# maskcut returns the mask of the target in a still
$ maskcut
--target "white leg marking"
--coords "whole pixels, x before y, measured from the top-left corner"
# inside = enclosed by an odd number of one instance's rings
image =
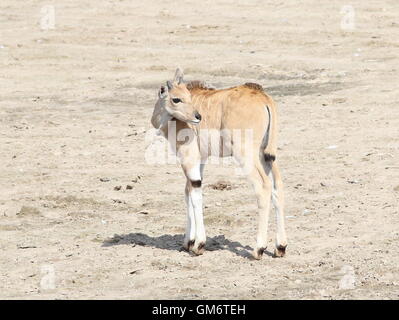
[[[188,170],[187,171],[187,178],[191,181],[200,181],[201,179],[201,174],[200,165],[196,165],[196,166]]]
[[[195,216],[196,239],[196,247],[202,243],[205,243],[206,239],[205,229],[204,224],[203,218],[202,197],[202,190],[199,186],[198,188],[193,188],[190,194]]]
[[[267,194],[268,189],[260,184],[255,187],[255,191],[258,201],[258,211],[259,217],[258,224],[257,245],[257,249],[266,249],[267,245],[267,236],[268,224],[270,208],[270,201]]]
[[[194,209],[192,203],[191,198],[189,194],[189,190],[188,186],[186,186],[185,195],[185,200],[187,207],[187,221],[185,235],[184,242],[184,246],[188,251],[190,242],[195,240],[196,229],[195,226],[195,220]],[[187,181],[187,185],[191,182]]]
[[[187,177],[191,182],[191,186],[189,196],[193,209],[195,220],[195,242],[194,246],[193,251],[197,253],[201,253],[201,250],[204,245],[206,240],[206,236],[203,218],[202,190],[201,185],[201,165],[199,164],[187,171]]]
[[[256,259],[261,259],[263,252],[267,246],[267,237],[269,214],[270,210],[271,192],[271,183],[267,173],[271,170],[270,169],[262,166],[261,162],[255,163],[255,164],[249,177],[254,187],[255,194],[257,198],[258,206],[258,222],[257,243],[253,254]]]
[[[276,237],[276,248],[283,247],[287,246],[287,241],[285,227],[284,203],[284,197],[282,184],[281,179],[278,183],[279,175],[278,168],[274,167],[272,171],[271,177],[272,185],[272,202],[275,209],[276,219],[276,230],[277,228]],[[278,166],[275,162],[272,166]]]

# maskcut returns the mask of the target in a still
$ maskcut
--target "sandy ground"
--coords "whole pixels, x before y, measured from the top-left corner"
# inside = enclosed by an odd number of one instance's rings
[[[399,200],[399,97],[398,93],[399,11],[396,0],[352,1],[356,27],[351,31],[340,28],[345,1],[306,1],[301,6],[295,1],[197,1],[171,2],[62,0],[55,3],[55,29],[41,30],[45,1],[24,1],[1,0],[0,8],[0,297],[7,299],[100,299],[191,299],[195,298],[248,299],[399,299]],[[250,260],[249,254],[255,241],[257,219],[255,198],[245,178],[235,174],[235,166],[208,165],[205,172],[204,193],[208,251],[202,256],[194,257],[181,250],[185,221],[184,178],[178,164],[147,164],[144,154],[151,142],[146,140],[157,88],[172,76],[177,65],[185,69],[187,79],[203,79],[217,86],[228,86],[250,81],[261,83],[278,103],[280,116],[279,155],[285,184],[288,245],[286,258],[271,258],[274,241],[274,219],[271,219],[269,253],[260,261]],[[211,185],[225,180],[229,187],[224,190],[214,190]]]

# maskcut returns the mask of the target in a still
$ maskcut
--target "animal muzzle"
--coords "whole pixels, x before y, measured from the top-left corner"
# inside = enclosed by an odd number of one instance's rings
[[[199,114],[197,110],[194,115],[195,119],[199,121],[201,121],[202,118],[200,112]]]
[[[202,118],[200,114],[196,111],[195,111],[194,115],[194,119],[191,121],[189,121],[195,124],[198,124],[201,120]]]

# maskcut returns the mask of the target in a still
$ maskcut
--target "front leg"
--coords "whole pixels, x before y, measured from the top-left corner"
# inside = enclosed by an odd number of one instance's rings
[[[194,210],[191,199],[190,194],[190,182],[188,179],[186,184],[185,191],[185,200],[187,208],[187,221],[185,235],[183,244],[183,248],[189,251],[193,248],[195,241],[196,230],[195,225],[195,219]]]
[[[190,226],[190,231],[187,235],[188,227],[187,227],[185,239],[185,246],[187,240],[187,248],[197,255],[199,255],[203,253],[205,249],[206,236],[203,218],[202,191],[201,166],[202,165],[198,164],[190,167],[184,166],[183,165],[183,169],[187,178],[186,190],[188,202],[187,200],[188,206],[188,215]],[[192,233],[193,228],[195,232],[194,242],[192,246],[190,246],[193,232]]]

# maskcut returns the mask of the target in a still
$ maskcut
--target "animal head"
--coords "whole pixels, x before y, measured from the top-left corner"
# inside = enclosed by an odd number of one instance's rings
[[[166,86],[162,86],[158,92],[159,101],[163,106],[167,112],[170,116],[179,120],[189,123],[198,124],[201,120],[201,116],[198,112],[194,107],[192,103],[191,97],[191,93],[183,82],[183,72],[179,67],[176,71],[173,81],[167,81]]]

